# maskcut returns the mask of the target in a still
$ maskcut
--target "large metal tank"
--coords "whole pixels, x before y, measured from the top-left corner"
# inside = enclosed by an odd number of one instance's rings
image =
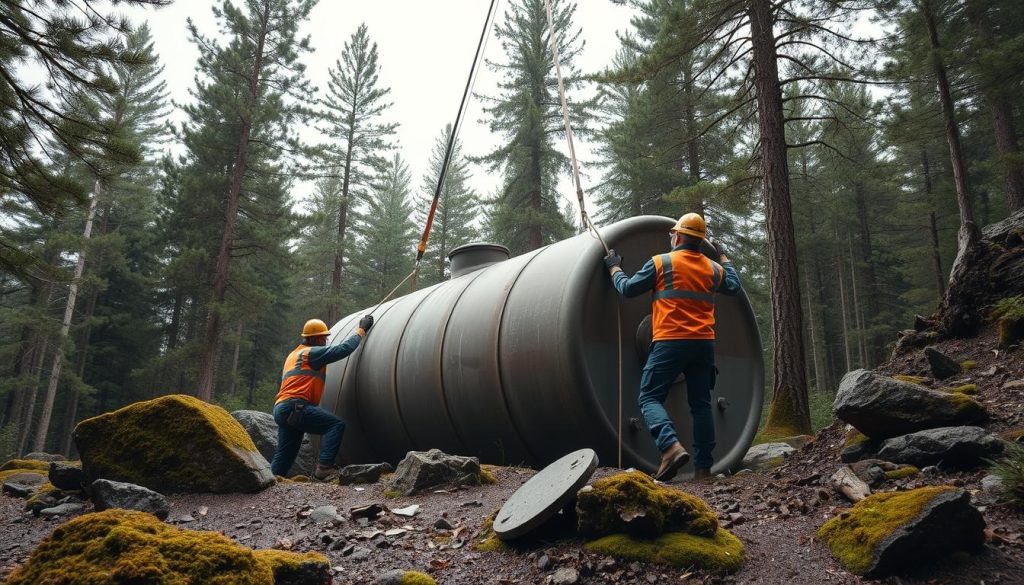
[[[437,448],[449,453],[472,455],[493,464],[542,466],[575,449],[595,448],[603,465],[616,465],[618,454],[617,342],[622,347],[622,465],[655,470],[660,457],[636,403],[641,372],[650,338],[651,295],[623,300],[614,290],[602,261],[604,249],[592,234],[583,234],[387,302],[375,311],[376,325],[358,349],[346,359],[328,366],[322,405],[348,422],[338,461],[344,463],[400,460],[407,451]],[[763,391],[762,351],[755,319],[746,296],[716,296],[716,359],[719,375],[712,397],[716,429],[715,472],[737,467],[749,446],[759,423]],[[601,228],[606,242],[624,257],[623,268],[632,275],[653,255],[667,251],[673,219],[644,215]],[[684,443],[690,449],[692,430],[683,381],[675,385],[666,404]],[[341,320],[332,327],[330,343],[337,343],[352,332],[364,309]],[[620,303],[621,340],[616,333],[616,303]]]

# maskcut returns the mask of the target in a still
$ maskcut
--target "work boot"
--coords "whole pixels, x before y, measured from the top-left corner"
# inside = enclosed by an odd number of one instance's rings
[[[313,473],[313,478],[322,481],[329,481],[337,478],[340,472],[340,468],[338,466],[322,463],[318,463]]]
[[[675,477],[680,468],[684,466],[689,461],[690,457],[689,453],[685,450],[679,442],[676,442],[662,454],[660,466],[657,472],[654,476],[655,480],[665,482],[670,480]]]
[[[694,482],[701,482],[710,480],[711,476],[710,469],[706,468],[696,468],[694,474]]]

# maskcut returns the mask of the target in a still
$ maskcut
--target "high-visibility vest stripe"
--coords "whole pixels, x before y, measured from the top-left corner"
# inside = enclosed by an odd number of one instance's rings
[[[309,364],[310,347],[301,344],[289,354],[284,363],[279,391],[275,399],[275,403],[292,398],[301,398],[315,405],[319,404],[323,392],[326,375],[326,366],[315,370]]]
[[[667,299],[690,299],[714,303],[714,298],[712,293],[701,293],[692,291],[670,290],[663,290],[654,293],[654,300]]]
[[[669,253],[655,256],[653,260],[657,274],[653,293],[652,310],[653,340],[694,339],[714,339],[714,292],[720,287],[724,269],[697,251],[675,250]]]

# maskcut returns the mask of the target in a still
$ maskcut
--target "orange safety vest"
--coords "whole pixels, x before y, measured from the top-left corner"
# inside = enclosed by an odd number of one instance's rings
[[[326,366],[319,369],[311,368],[309,362],[309,352],[312,346],[300,345],[291,352],[284,363],[282,371],[282,379],[279,391],[275,399],[275,404],[291,398],[301,398],[315,405],[319,404],[323,391],[326,372]]]
[[[715,336],[714,292],[720,286],[724,272],[722,267],[699,252],[688,250],[675,250],[669,253],[654,256],[653,260],[656,270],[656,281],[653,294],[653,340],[704,339],[713,340]]]

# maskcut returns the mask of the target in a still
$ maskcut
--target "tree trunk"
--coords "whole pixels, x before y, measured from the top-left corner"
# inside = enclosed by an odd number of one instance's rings
[[[814,374],[814,387],[820,390],[822,382],[822,376],[817,349],[817,344],[815,328],[814,310],[810,288],[810,279],[807,279],[805,283],[807,292],[807,304],[811,351],[812,357],[812,363]]]
[[[78,362],[77,373],[78,379],[84,381],[86,367],[88,360],[88,354],[91,331],[90,322],[94,314],[99,292],[95,288],[90,294],[83,320],[86,324],[81,334],[77,354]],[[72,390],[65,411],[62,433],[61,446],[59,452],[70,458],[72,436],[79,402],[80,394],[76,388]]]
[[[70,284],[62,324],[44,401],[33,444],[33,451],[41,452],[45,450],[45,445],[61,371],[64,359],[64,348],[74,313],[79,283],[83,273],[86,260],[86,243],[90,238],[98,202],[102,192],[101,182],[97,179],[94,184],[94,190],[87,217],[83,234],[83,242],[76,265],[73,278]]]
[[[927,28],[932,49],[932,59],[945,125],[945,132],[949,148],[960,216],[960,226],[958,238],[958,250],[951,273],[957,273],[965,254],[976,245],[980,235],[974,220],[971,197],[966,166],[962,150],[959,129],[956,119],[955,108],[945,66],[941,57],[941,47],[931,0],[919,0]]]
[[[684,114],[687,138],[686,149],[686,165],[688,170],[690,186],[697,185],[701,180],[701,162],[700,158],[698,132],[694,100],[694,85],[692,77],[692,60],[688,58],[683,70],[683,87],[685,95]],[[704,199],[695,194],[699,191],[695,191],[689,198],[687,211],[698,213],[703,216],[705,215]]]
[[[211,401],[213,393],[216,358],[221,335],[223,305],[227,287],[230,256],[233,245],[242,184],[247,166],[250,136],[258,95],[260,77],[262,72],[264,44],[268,33],[269,3],[264,3],[263,11],[259,25],[254,65],[249,80],[246,108],[241,117],[241,132],[233,163],[230,184],[226,197],[223,235],[214,271],[213,296],[210,302],[207,325],[198,360],[199,365],[197,394],[201,400]]]
[[[765,207],[773,340],[773,396],[764,435],[784,434],[788,435],[807,434],[811,431],[804,354],[802,315],[794,229],[792,219],[782,99],[778,76],[773,7],[770,0],[749,0],[750,31],[752,42],[761,155],[762,187]]]
[[[940,302],[945,292],[945,281],[942,267],[938,235],[936,216],[932,199],[933,194],[933,190],[930,172],[930,163],[926,149],[922,146],[921,151],[926,198],[928,204],[931,208],[929,213],[932,257],[937,289]]]
[[[842,332],[845,361],[845,369],[848,373],[852,369],[851,358],[851,350],[849,340],[849,329],[847,317],[848,310],[844,283],[845,279],[843,273],[841,254],[837,259],[837,263],[838,267],[837,274],[840,293],[842,324]]]
[[[237,376],[238,376],[238,368],[240,353],[241,338],[243,331],[243,323],[239,321],[236,331],[236,338],[232,361],[232,367],[229,388],[227,394],[228,396],[232,396],[235,392]]]
[[[34,361],[34,379],[28,391],[24,413],[24,417],[21,423],[19,431],[19,438],[17,451],[18,455],[24,454],[34,416],[35,407],[43,369],[45,357],[48,349],[49,340],[49,336],[45,334],[41,336],[40,346]]]
[[[878,318],[880,312],[877,282],[873,262],[873,250],[869,217],[864,184],[859,181],[855,183],[854,188],[860,235],[859,240],[860,250],[864,264],[864,283],[867,293],[866,303],[869,315],[873,318]],[[884,342],[877,334],[871,333],[868,337],[867,352],[871,364],[879,363],[882,358]]]
[[[339,204],[338,226],[336,247],[331,282],[331,300],[328,309],[327,321],[329,325],[337,322],[340,317],[339,301],[341,297],[342,276],[343,272],[345,235],[347,230],[347,221],[352,164],[354,132],[355,128],[355,110],[353,109],[349,116],[349,127],[346,153],[344,165],[342,189]]]
[[[867,360],[864,339],[864,325],[861,314],[857,283],[856,274],[856,260],[853,253],[852,240],[848,238],[848,244],[851,263],[851,300],[853,308],[854,320],[854,324],[857,334],[858,353],[861,367],[869,367],[870,365]]]

